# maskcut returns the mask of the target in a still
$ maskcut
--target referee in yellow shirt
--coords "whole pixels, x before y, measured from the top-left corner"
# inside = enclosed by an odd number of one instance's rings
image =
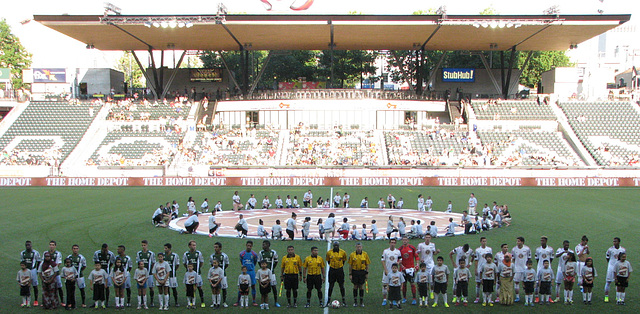
[[[323,307],[323,299],[321,290],[324,279],[324,270],[325,266],[324,261],[322,257],[318,256],[318,248],[314,246],[311,249],[311,255],[306,257],[303,263],[303,280],[307,285],[307,302],[305,306],[306,308],[310,308],[310,303],[312,291],[314,288],[317,290],[317,294],[319,301],[321,307]]]
[[[339,243],[335,240],[333,243],[333,249],[327,252],[326,259],[329,264],[329,272],[328,276],[329,282],[328,298],[331,300],[334,284],[338,282],[342,298],[342,306],[346,306],[345,296],[344,279],[344,274],[343,267],[347,259],[346,252],[339,247]]]
[[[364,300],[364,285],[368,277],[369,266],[371,262],[369,257],[367,253],[362,250],[362,245],[359,241],[356,245],[356,250],[350,254],[348,259],[349,269],[349,276],[351,280],[354,285],[353,289],[354,307],[358,305],[357,300],[358,292],[359,294],[360,306],[364,307],[363,298]]]
[[[282,268],[281,279],[284,284],[284,287],[286,291],[286,295],[288,302],[288,307],[297,307],[297,298],[298,282],[302,280],[302,263],[301,259],[299,255],[295,254],[294,247],[290,245],[287,248],[287,255],[282,258]],[[293,290],[293,297],[294,301],[292,306],[291,300],[291,296]]]

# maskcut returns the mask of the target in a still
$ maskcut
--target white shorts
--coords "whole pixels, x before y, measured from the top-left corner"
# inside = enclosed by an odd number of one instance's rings
[[[130,277],[127,271],[127,275],[125,276],[124,287],[126,289],[130,289],[131,287],[131,281]]]
[[[113,286],[113,282],[111,276],[108,276],[106,282],[106,287],[110,287]]]
[[[556,282],[557,284],[561,284],[563,283],[564,275],[562,271],[560,270],[558,270],[556,274]]]
[[[482,282],[482,278],[480,272],[476,272],[475,275],[475,282],[478,284]]]
[[[38,274],[37,269],[31,269],[31,276],[32,286],[38,286],[39,282],[38,281]]]
[[[156,282],[156,286],[159,287],[169,287],[169,280],[165,281],[164,283],[160,283],[159,281]]]
[[[606,282],[614,282],[616,278],[614,268],[612,267],[608,267],[607,272],[606,278]]]
[[[522,282],[524,278],[524,272],[515,272],[513,281],[516,282]]]
[[[581,269],[585,266],[585,262],[582,262],[578,261],[577,263],[576,274],[580,274],[582,273]],[[576,275],[579,284],[582,285],[582,283],[583,279],[581,275]]]
[[[202,287],[203,283],[202,276],[199,274],[198,273],[196,280],[196,286],[198,287]]]
[[[62,286],[61,276],[59,275],[55,277],[57,278],[55,280],[56,284],[57,289],[58,288],[62,288],[63,284]]]
[[[227,289],[228,287],[228,283],[227,278],[228,277],[224,276],[221,281],[220,284],[220,288],[223,289]]]
[[[170,277],[168,280],[168,284],[170,288],[177,288],[178,286],[178,282],[176,277]]]
[[[156,285],[154,283],[154,279],[153,275],[149,275],[146,283],[147,287],[152,288]]]
[[[270,282],[271,286],[277,286],[277,284],[276,275],[274,274],[272,274],[270,278]]]
[[[78,279],[77,277],[76,284],[77,282],[77,287],[80,289],[84,289],[86,287],[84,277],[79,277]]]

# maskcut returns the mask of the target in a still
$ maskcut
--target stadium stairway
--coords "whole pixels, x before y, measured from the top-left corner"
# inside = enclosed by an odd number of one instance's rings
[[[106,118],[109,111],[109,106],[102,106],[102,107],[89,127],[79,142],[61,166],[61,171],[67,176],[81,176],[86,175],[86,161],[101,144],[102,140],[108,133],[107,122]]]
[[[279,135],[279,139],[278,141],[279,145],[277,151],[276,150],[275,160],[278,161],[277,165],[282,165],[286,164],[286,157],[285,150],[286,152],[286,147],[289,147],[289,134],[288,130],[280,130]]]
[[[16,105],[11,110],[0,122],[0,138],[9,129],[27,107],[29,104],[29,102],[26,102],[22,103],[16,103]]]
[[[380,164],[388,165],[389,163],[387,147],[386,145],[384,132],[381,130],[376,130],[375,132],[376,144],[379,149],[378,150],[378,154],[380,154],[379,158]]]
[[[549,105],[554,113],[558,117],[557,121],[560,127],[560,130],[571,147],[577,154],[587,166],[594,167],[598,165],[593,157],[584,146],[578,138],[574,131],[571,127],[565,114],[564,113],[555,101],[551,101]]]

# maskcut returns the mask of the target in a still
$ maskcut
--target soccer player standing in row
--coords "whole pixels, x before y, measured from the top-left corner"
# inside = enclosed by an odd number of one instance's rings
[[[286,291],[286,295],[288,303],[288,307],[297,307],[297,297],[298,283],[302,278],[302,263],[301,259],[299,255],[295,254],[294,247],[290,245],[287,248],[287,254],[282,260],[281,275],[281,279],[284,284],[284,287]],[[291,297],[293,293],[293,304],[291,301]]]
[[[449,254],[451,260],[453,265],[454,271],[459,268],[458,264],[460,260],[465,260],[465,268],[469,269],[473,260],[473,250],[471,250],[469,244],[464,244],[463,246],[459,246],[453,249]],[[457,282],[459,278],[454,275],[453,286],[454,296],[452,300],[454,303],[458,301],[457,296]],[[468,286],[468,279],[470,276],[466,277],[467,282]],[[466,292],[468,289],[465,289]]]
[[[387,296],[389,291],[389,287],[385,280],[388,274],[392,272],[392,265],[401,262],[402,258],[402,255],[399,250],[395,248],[396,244],[396,239],[389,239],[389,247],[383,251],[381,260],[384,273],[383,274],[382,282],[383,284],[383,300],[382,304],[383,306],[387,305]]]
[[[367,280],[368,274],[369,266],[371,262],[367,253],[362,250],[362,245],[359,241],[356,245],[356,250],[351,253],[347,261],[349,265],[349,276],[354,286],[353,290],[354,306],[357,306],[357,302],[356,297],[359,292],[360,307],[364,307],[364,290],[363,286]]]
[[[544,266],[544,261],[548,261],[550,266],[553,260],[553,256],[554,250],[553,248],[547,245],[548,239],[546,236],[542,236],[540,242],[541,242],[541,246],[537,248],[535,254],[535,258],[537,262],[537,268],[536,273],[540,273]],[[538,295],[540,286],[536,284],[536,289],[535,294]],[[539,300],[539,295],[536,299],[536,304]],[[541,300],[548,302],[550,300]]]
[[[578,261],[577,264],[577,271],[576,269],[577,275],[582,273],[582,267],[584,267],[586,259],[590,253],[588,245],[588,239],[586,235],[583,235],[579,244],[575,248],[575,253]],[[582,291],[583,285],[583,278],[579,275],[578,278],[578,283]]]
[[[260,263],[264,260],[267,264],[267,266],[271,272],[270,285],[269,289],[271,289],[273,293],[274,297],[275,306],[280,308],[280,304],[278,302],[277,288],[277,284],[275,272],[278,262],[278,256],[276,251],[270,248],[270,240],[264,240],[262,244],[262,250],[258,254],[258,262]]]
[[[125,270],[127,274],[130,274],[132,267],[132,262],[129,256],[124,253],[126,249],[124,245],[119,245],[117,249],[118,255],[116,258],[120,259]],[[127,298],[127,302],[126,306],[130,308],[131,288],[131,284],[130,275],[127,275],[125,278],[124,287],[126,290]],[[124,303],[122,306],[124,307]]]
[[[32,248],[32,242],[28,240],[25,243],[25,249],[20,254],[20,261],[26,263],[27,267],[31,272],[31,284],[33,288],[34,306],[38,306],[38,280],[38,276],[37,271],[41,262],[42,262],[41,258],[40,253]]]
[[[78,277],[76,280],[77,287],[79,288],[81,294],[82,306],[84,309],[86,306],[85,299],[86,301],[85,286],[86,288],[83,272],[86,268],[86,261],[85,257],[81,254],[79,254],[79,247],[76,243],[72,247],[72,254],[66,257],[71,260],[72,266],[76,269],[78,273]]]
[[[188,244],[189,250],[183,254],[183,264],[186,269],[188,264],[193,264],[195,268],[194,269],[198,275],[196,281],[196,286],[197,286],[201,301],[201,307],[203,308],[205,307],[204,298],[204,293],[202,287],[203,281],[201,275],[201,270],[204,263],[204,259],[202,253],[196,249],[197,246],[195,241],[191,240]]]
[[[255,301],[256,291],[255,286],[256,282],[255,273],[255,266],[258,260],[258,254],[252,250],[253,245],[253,241],[250,240],[246,242],[246,249],[239,253],[241,265],[247,267],[247,272],[250,277],[251,281],[252,296],[253,302],[253,306],[257,306],[257,303]],[[238,300],[234,306],[240,303],[240,292],[238,292]]]
[[[150,307],[154,307],[154,291],[153,287],[155,286],[152,273],[153,268],[152,268],[155,263],[155,253],[148,249],[148,240],[141,240],[141,250],[137,252],[136,257],[136,263],[143,262],[145,270],[146,268],[148,272],[147,282],[146,281],[149,292]]]
[[[101,269],[105,271],[109,275],[111,271],[112,266],[115,262],[115,254],[108,249],[108,244],[104,243],[101,248],[101,250],[95,251],[93,259],[94,262],[100,263]],[[108,306],[110,291],[109,287],[110,287],[112,283],[110,277],[108,275],[105,279],[105,306],[109,307]]]
[[[483,268],[487,261],[486,256],[488,255],[492,255],[492,248],[487,245],[487,241],[486,237],[480,237],[480,243],[481,243],[480,247],[476,248],[474,255],[475,266],[476,294],[476,299],[474,303],[480,303],[480,295],[482,280],[482,276],[481,272]]]
[[[403,296],[402,303],[406,303],[407,289],[407,285],[410,284],[413,297],[412,303],[410,304],[414,305],[417,303],[416,298],[416,288],[414,280],[414,275],[416,267],[415,263],[418,259],[418,254],[416,249],[413,245],[409,244],[409,240],[406,236],[402,236],[402,244],[399,249],[402,255],[402,259],[401,268],[405,278],[405,281],[402,286],[402,292]]]
[[[227,254],[221,251],[223,245],[219,242],[214,243],[214,253],[210,257],[210,264],[213,268],[213,261],[216,260],[218,261],[218,265],[223,271],[223,277],[221,280],[220,288],[222,289],[222,305],[224,308],[228,307],[227,303],[226,303],[228,284],[227,278],[227,274],[226,270],[230,263],[229,258]]]
[[[177,288],[178,286],[177,273],[180,263],[180,259],[177,253],[172,252],[172,244],[167,242],[164,246],[164,259],[169,265],[169,272],[168,287],[171,288],[171,292],[173,293],[175,306],[179,308]],[[168,307],[168,300],[167,305]]]
[[[615,281],[616,278],[615,267],[618,261],[620,254],[626,253],[625,248],[620,246],[621,241],[619,237],[615,237],[613,240],[613,245],[608,249],[606,253],[606,257],[608,264],[606,279],[606,282],[604,290],[605,293],[604,302],[609,302],[609,292],[611,283]]]
[[[434,254],[439,254],[440,250],[436,248],[435,244],[431,242],[432,236],[429,234],[425,234],[424,238],[424,242],[419,244],[417,248],[417,252],[420,256],[420,261],[426,264],[427,273],[431,274],[435,265],[433,258]],[[433,278],[429,278],[429,286],[430,296],[432,300],[434,297],[433,292],[433,288],[431,280]]]
[[[57,252],[57,245],[56,241],[53,241],[53,240],[49,242],[49,252],[51,255],[52,260],[53,260],[61,269],[63,264],[62,255],[58,250]],[[56,287],[58,291],[60,299],[61,307],[65,307],[62,285],[60,274],[58,274],[55,279],[56,283]]]
[[[565,268],[569,253],[575,253],[569,247],[569,241],[564,239],[562,248],[558,248],[555,255],[556,258],[559,258],[556,276],[555,275],[556,283],[556,297],[554,302],[560,302],[559,293],[560,289],[564,279]]]
[[[515,292],[515,298],[514,302],[519,302],[520,283],[524,281],[524,273],[527,267],[526,264],[527,260],[531,259],[531,251],[528,246],[524,245],[525,241],[524,237],[517,237],[516,247],[512,249],[513,260],[514,266],[514,279],[513,277]]]

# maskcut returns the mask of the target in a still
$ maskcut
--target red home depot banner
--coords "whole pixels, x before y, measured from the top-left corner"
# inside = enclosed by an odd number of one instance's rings
[[[597,187],[640,186],[640,178],[587,177],[130,177],[116,177],[112,178],[98,177],[66,177],[32,178],[6,177],[0,179],[0,186],[93,186],[233,186],[530,186],[553,187]]]

